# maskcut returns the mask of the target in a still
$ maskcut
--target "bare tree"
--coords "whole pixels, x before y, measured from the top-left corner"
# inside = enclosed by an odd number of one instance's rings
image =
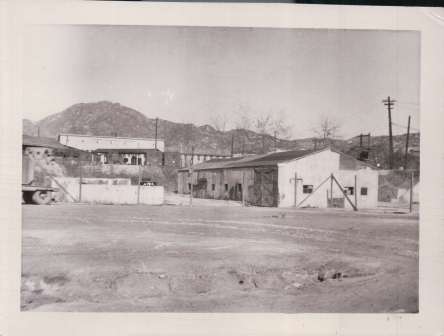
[[[340,124],[336,121],[330,118],[326,117],[322,117],[319,122],[318,126],[314,127],[313,131],[317,136],[325,141],[329,139],[333,139],[337,137],[340,129]]]
[[[258,116],[257,118],[254,122],[254,128],[256,131],[257,132],[264,135],[270,133],[270,128],[272,124],[272,117],[269,115]]]
[[[267,136],[275,137],[275,145],[276,147],[277,138],[284,139],[288,139],[291,133],[291,126],[288,125],[285,120],[280,114],[270,113],[265,114],[252,118],[248,112],[247,106],[240,105],[236,114],[237,118],[234,124],[236,130],[250,130],[260,134],[262,138],[262,150],[266,151],[265,145]],[[239,141],[243,149],[245,140],[242,135]]]
[[[256,131],[262,135],[262,143],[263,151],[265,151],[265,141],[266,135],[272,136],[274,140],[274,146],[276,150],[277,148],[278,139],[289,139],[291,132],[291,126],[287,124],[287,123],[283,117],[277,114],[270,114],[265,115],[261,116],[256,119],[254,125]]]
[[[235,129],[240,130],[242,129],[247,130],[251,130],[253,125],[253,121],[248,112],[248,108],[244,105],[240,104],[242,105],[239,105],[237,113],[236,112],[237,117],[234,124],[235,128]]]
[[[211,118],[211,124],[217,131],[221,131],[222,132],[226,131],[228,120],[228,118],[226,114],[221,114],[223,115],[216,115]]]
[[[277,138],[284,139],[289,139],[291,134],[291,130],[293,128],[288,124],[287,124],[285,120],[281,117],[275,116],[277,117],[274,117],[269,128],[271,134]]]

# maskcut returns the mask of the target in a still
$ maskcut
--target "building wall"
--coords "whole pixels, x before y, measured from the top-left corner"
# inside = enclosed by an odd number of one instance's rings
[[[373,208],[377,207],[378,188],[378,171],[368,168],[353,170],[339,170],[340,154],[327,150],[301,159],[279,164],[278,166],[279,172],[278,182],[279,188],[279,207],[293,207],[302,201],[307,198],[300,206],[308,206],[324,208],[328,206],[327,193],[331,198],[331,183],[328,179],[318,190],[314,191],[318,186],[332,174],[334,175],[343,188],[350,187],[354,188],[355,175],[357,178],[357,188],[353,191],[353,195],[348,195],[352,202],[355,203],[355,192],[357,197],[358,208]],[[337,185],[333,181],[333,198],[344,198],[343,194]],[[304,185],[308,185],[313,186],[313,193],[304,193]],[[351,206],[345,198],[344,200],[344,208],[351,208]],[[361,195],[361,188],[367,188],[367,195]],[[297,175],[297,184],[295,192],[295,175]]]
[[[311,185],[315,188],[332,173],[339,169],[339,165],[340,155],[329,150],[325,150],[306,157],[291,161],[278,164],[278,179],[279,201],[279,207],[291,207],[300,202],[310,194],[303,193],[303,185]],[[319,190],[312,194],[308,200],[303,205],[308,206],[327,207],[326,194],[327,182]],[[297,175],[297,181],[295,182],[295,175]],[[296,192],[295,189],[295,184],[296,182]],[[295,201],[296,194],[296,203]]]
[[[134,138],[95,136],[62,134],[59,137],[59,142],[64,145],[84,150],[109,149],[156,149],[156,140],[147,138]],[[164,152],[164,141],[160,139],[157,139],[157,149]]]
[[[368,168],[355,170],[339,170],[333,173],[342,187],[354,187],[355,181],[355,175],[356,177],[356,190],[353,190],[357,197],[357,208],[376,208],[378,204],[378,171]],[[334,185],[333,192],[333,197],[340,197],[342,193],[336,185]],[[355,203],[355,194],[352,195],[348,195],[352,202]],[[350,204],[345,199],[345,208],[352,208]],[[367,195],[362,195],[362,188],[367,188]]]
[[[249,186],[253,184],[254,178],[254,173],[253,169],[247,168],[241,169],[223,169],[209,170],[195,171],[192,176],[187,172],[178,171],[178,193],[185,194],[189,194],[190,192],[189,184],[193,182],[193,193],[194,197],[220,199],[231,199],[236,192],[239,201],[244,197],[245,197]],[[205,188],[200,188],[199,182],[203,179],[206,179],[207,183]],[[239,192],[239,187],[236,185],[241,185],[241,189]]]
[[[163,186],[145,186],[129,185],[129,179],[84,179],[81,186],[81,198],[80,195],[80,178],[56,178],[57,183],[53,180],[52,186],[60,189],[56,194],[57,201],[72,202],[79,202],[114,204],[162,204],[164,200],[164,190]]]
[[[324,208],[328,207],[327,191],[331,198],[331,184],[329,179],[330,175],[334,175],[343,188],[348,187],[355,187],[355,175],[357,179],[357,187],[349,197],[354,204],[356,192],[358,208],[373,208],[377,206],[378,188],[378,171],[369,168],[350,170],[339,169],[340,165],[340,154],[329,150],[325,150],[306,157],[278,164],[278,207],[293,207],[306,199],[300,206],[307,206]],[[219,169],[199,171],[195,171],[192,176],[187,172],[178,172],[178,192],[186,194],[190,193],[189,184],[193,184],[193,193],[195,197],[222,199],[227,199],[233,195],[229,193],[238,184],[242,184],[242,195],[247,202],[255,195],[250,195],[255,189],[251,188],[254,184],[255,168],[232,169]],[[333,182],[333,198],[344,198],[344,196],[337,185]],[[205,188],[199,188],[200,179],[206,179],[207,183]],[[304,185],[312,186],[312,193],[304,193]],[[350,204],[344,199],[344,208],[351,208]],[[367,195],[362,195],[360,190],[367,187]],[[327,180],[318,190],[314,190],[325,180]],[[224,185],[228,184],[228,194]],[[295,190],[295,176],[297,178]]]
[[[219,159],[227,157],[228,156],[220,156],[212,154],[199,154],[193,153],[195,154],[187,153],[180,153],[180,168],[184,168],[213,159]]]

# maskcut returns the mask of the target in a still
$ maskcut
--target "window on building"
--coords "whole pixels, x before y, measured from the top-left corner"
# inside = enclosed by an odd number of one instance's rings
[[[361,192],[360,192],[362,196],[367,196],[368,194],[368,188],[366,187],[361,187]]]
[[[212,191],[216,190],[215,189],[215,184],[212,184]]]
[[[344,189],[347,195],[354,195],[354,187],[345,187]]]
[[[313,185],[303,185],[303,193],[306,194],[311,194],[313,191]]]
[[[188,183],[188,190],[191,191],[191,183]]]
[[[225,187],[225,191],[228,191],[228,184],[225,184],[224,187]]]
[[[359,154],[359,160],[360,160],[364,161],[369,159],[369,152],[367,151],[361,151]]]
[[[242,193],[242,184],[237,184],[237,191],[240,193]]]

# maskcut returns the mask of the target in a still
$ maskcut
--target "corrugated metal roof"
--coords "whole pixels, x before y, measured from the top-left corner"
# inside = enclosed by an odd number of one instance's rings
[[[225,164],[226,165],[233,162],[238,160],[245,159],[245,157],[233,157],[235,158],[229,157],[231,158],[215,159],[210,160],[197,164],[193,165],[193,169],[196,170],[203,170],[218,169],[225,168]],[[179,171],[187,171],[190,169],[188,168],[181,168],[183,169],[179,169]]]
[[[309,155],[328,149],[324,148],[319,150],[298,150],[278,152],[260,155],[254,155],[243,157],[210,160],[193,166],[193,170],[205,170],[229,168],[259,167],[264,166],[274,166],[281,162],[297,159]],[[189,169],[182,169],[183,172]]]
[[[305,157],[328,149],[340,155],[340,169],[360,169],[365,167],[376,168],[367,163],[360,161],[353,157],[336,150],[329,147],[325,147],[317,150],[297,150],[278,152],[260,155],[254,155],[243,157],[210,160],[193,166],[193,170],[209,170],[216,169],[239,168],[254,167],[275,166],[279,163]],[[179,171],[188,171],[188,168],[184,168]]]
[[[243,161],[234,163],[228,166],[242,167],[263,166],[268,166],[277,165],[278,163],[296,159],[319,152],[326,149],[326,148],[319,150],[296,150],[279,152],[269,153],[269,154],[254,156],[256,157],[247,158]]]

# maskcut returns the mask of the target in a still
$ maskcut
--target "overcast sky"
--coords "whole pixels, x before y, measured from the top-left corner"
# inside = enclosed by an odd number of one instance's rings
[[[312,129],[324,115],[334,119],[341,125],[340,136],[349,137],[362,133],[388,134],[387,112],[381,100],[389,95],[398,100],[392,115],[395,124],[406,125],[408,116],[412,116],[413,128],[419,127],[420,34],[416,32],[247,28],[154,27],[146,26],[29,26],[24,38],[24,86],[23,91],[24,117],[36,121],[51,114],[59,112],[76,103],[107,100],[131,107],[152,118],[156,117],[179,122],[190,122],[199,125],[210,123],[214,115],[227,115],[231,121],[236,120],[241,109],[248,112],[253,118],[266,114],[278,114],[291,125],[293,138],[312,136]],[[395,134],[406,132],[401,126],[394,126]]]

